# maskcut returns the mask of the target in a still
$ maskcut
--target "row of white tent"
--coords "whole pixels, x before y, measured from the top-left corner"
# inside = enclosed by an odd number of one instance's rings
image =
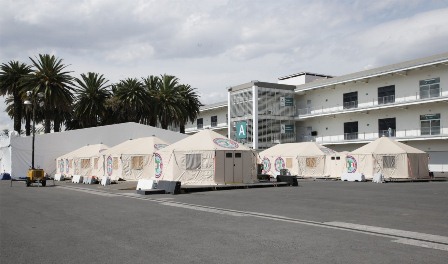
[[[428,166],[428,155],[424,152],[385,137],[380,138],[352,152],[343,152],[339,153],[313,142],[280,144],[258,153],[247,147],[210,130],[205,130],[169,145],[156,137],[145,137],[126,141],[113,147],[109,147],[102,144],[86,146],[56,158],[57,172],[67,177],[75,175],[81,175],[85,177],[108,177],[112,180],[130,180],[149,179],[179,181],[184,185],[206,185],[252,183],[257,182],[257,164],[262,163],[263,173],[275,177],[280,174],[282,169],[287,170],[289,174],[304,177],[317,177],[340,178],[343,173],[361,173],[368,179],[372,179],[376,173],[380,173],[386,178],[425,178],[429,177]]]

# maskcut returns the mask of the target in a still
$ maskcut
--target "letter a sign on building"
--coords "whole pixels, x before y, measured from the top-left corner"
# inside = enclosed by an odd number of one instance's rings
[[[247,137],[247,123],[245,122],[237,122],[236,125],[236,138],[239,139],[246,139]]]

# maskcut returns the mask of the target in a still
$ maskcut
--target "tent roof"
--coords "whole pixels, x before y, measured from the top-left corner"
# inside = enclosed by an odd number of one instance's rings
[[[415,153],[425,153],[425,152],[407,145],[400,142],[398,142],[387,137],[381,137],[372,142],[369,143],[351,152],[353,154],[394,154]]]
[[[95,144],[93,145],[88,145],[80,148],[68,153],[61,156],[58,158],[71,158],[78,157],[80,158],[85,157],[89,157],[98,156],[100,152],[101,152],[108,149],[108,146],[104,144]]]
[[[225,137],[224,136],[213,131],[208,129],[206,129],[170,145],[162,150],[170,152],[174,151],[207,150],[250,150],[249,148],[243,145]]]
[[[157,137],[152,136],[150,137],[145,137],[134,139],[128,140],[121,143],[104,151],[103,154],[107,155],[114,154],[150,154],[169,145],[166,141],[162,140]]]
[[[291,143],[279,144],[272,147],[261,152],[260,151],[260,156],[317,156],[322,155],[333,154],[337,152],[329,148],[323,146],[315,142],[299,142],[297,143]]]

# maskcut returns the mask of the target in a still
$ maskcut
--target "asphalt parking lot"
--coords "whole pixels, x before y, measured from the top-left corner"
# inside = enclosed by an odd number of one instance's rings
[[[283,187],[205,192],[188,194],[139,196],[133,190],[122,190],[126,185],[109,186],[74,184],[66,182],[57,182],[55,187],[25,187],[24,182],[14,182],[12,188],[9,181],[2,181],[0,185],[0,263],[229,263],[445,263],[448,258],[448,182],[394,183],[383,184],[329,181],[299,181],[299,187]]]

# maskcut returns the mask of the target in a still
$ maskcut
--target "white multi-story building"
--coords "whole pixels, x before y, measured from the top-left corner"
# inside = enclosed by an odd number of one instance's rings
[[[220,133],[250,146],[255,149],[265,149],[279,143],[309,141],[314,141],[339,151],[351,151],[382,136],[387,136],[427,152],[430,156],[430,169],[434,171],[448,171],[448,53],[433,56],[336,77],[310,73],[301,73],[280,78],[278,83],[270,83],[255,81],[228,88],[228,102],[205,106],[201,110],[200,119],[186,130],[189,134],[206,127],[219,128]]]

